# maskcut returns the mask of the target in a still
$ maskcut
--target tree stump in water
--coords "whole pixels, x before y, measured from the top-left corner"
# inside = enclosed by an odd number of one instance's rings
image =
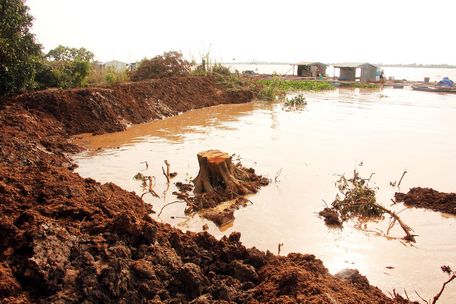
[[[218,150],[207,150],[197,154],[200,169],[198,175],[193,181],[195,186],[194,191],[195,194],[199,194],[217,192],[217,193],[241,195],[256,193],[261,185],[267,185],[269,180],[256,175],[254,170],[245,168],[240,165],[233,165],[231,156]]]

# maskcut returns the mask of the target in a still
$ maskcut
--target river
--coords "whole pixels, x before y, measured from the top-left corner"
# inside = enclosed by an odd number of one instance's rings
[[[79,166],[77,172],[84,177],[91,177],[101,182],[113,182],[127,190],[142,194],[141,183],[132,179],[137,172],[157,178],[156,192],[162,197],[143,196],[146,202],[153,204],[154,210],[159,210],[167,203],[177,199],[170,193],[176,189],[173,184],[168,190],[161,168],[165,159],[171,163],[171,170],[178,173],[173,182],[191,180],[198,172],[196,153],[203,150],[216,149],[235,154],[245,165],[254,167],[258,173],[274,179],[280,169],[280,176],[257,194],[249,197],[253,204],[235,212],[236,220],[230,225],[221,229],[196,215],[190,218],[184,215],[182,204],[174,204],[165,208],[161,216],[152,215],[156,220],[166,222],[183,230],[202,231],[203,224],[208,224],[210,233],[219,238],[236,230],[242,233],[241,241],[246,245],[277,253],[278,244],[283,243],[281,254],[293,252],[312,253],[322,260],[332,274],[346,268],[356,268],[384,292],[407,290],[409,297],[417,300],[416,291],[427,300],[436,294],[447,277],[439,268],[443,265],[456,266],[456,217],[422,209],[406,208],[401,204],[389,206],[396,190],[407,192],[410,187],[423,186],[446,192],[456,192],[456,143],[453,139],[456,128],[456,96],[419,92],[406,88],[377,90],[341,89],[319,93],[304,93],[308,104],[301,109],[289,109],[279,102],[258,101],[240,105],[224,105],[192,111],[167,119],[130,127],[127,131],[96,136],[80,136],[75,140],[89,149],[73,158]],[[377,187],[377,201],[399,213],[401,217],[419,235],[415,244],[407,243],[397,238],[404,236],[399,228],[392,229],[391,238],[380,235],[388,227],[388,219],[378,222],[368,222],[359,227],[353,222],[345,223],[343,230],[328,228],[317,214],[324,206],[324,202],[331,203],[338,191],[335,184],[339,174],[351,175],[355,168],[366,178],[373,172],[372,186]],[[441,298],[441,303],[456,303],[456,284],[448,286]],[[390,186],[390,182],[398,181],[404,170],[408,171],[403,180],[400,189]],[[149,162],[147,170],[143,161]]]

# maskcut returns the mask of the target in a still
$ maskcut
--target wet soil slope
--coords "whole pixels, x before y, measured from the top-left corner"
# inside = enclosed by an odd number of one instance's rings
[[[81,132],[102,132],[124,129],[124,121],[137,123],[191,109],[226,102],[248,101],[251,93],[245,92],[238,96],[225,92],[208,78],[174,78],[114,87],[31,93],[3,100],[0,107],[0,303],[260,303],[393,303],[380,290],[369,285],[366,279],[358,274],[343,278],[331,276],[321,262],[312,255],[291,254],[287,257],[280,257],[254,249],[245,248],[239,241],[240,235],[235,233],[219,241],[206,233],[184,233],[167,225],[156,223],[148,215],[150,208],[137,196],[109,183],[103,185],[91,179],[85,179],[72,172],[73,165],[65,153],[80,149],[68,142],[69,135]]]

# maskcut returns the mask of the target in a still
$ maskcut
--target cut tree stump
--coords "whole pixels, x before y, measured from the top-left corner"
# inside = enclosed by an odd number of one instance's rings
[[[251,168],[245,168],[240,163],[234,164],[230,155],[218,150],[207,150],[197,154],[200,169],[197,177],[193,180],[194,186],[193,191],[195,196],[190,196],[187,191],[191,191],[191,187],[186,187],[186,191],[182,191],[178,194],[188,204],[184,213],[200,212],[200,215],[208,219],[221,226],[234,220],[234,210],[246,205],[251,201],[243,197],[244,195],[256,193],[260,187],[270,184],[267,178],[255,174],[255,170]],[[215,208],[224,202],[230,202],[222,210]]]
[[[193,181],[195,186],[194,191],[195,194],[211,193],[216,192],[226,194],[234,194],[240,196],[257,192],[260,186],[268,184],[268,179],[256,175],[254,170],[252,169],[245,168],[239,164],[234,166],[231,156],[218,150],[207,150],[197,154],[200,169],[198,175]]]

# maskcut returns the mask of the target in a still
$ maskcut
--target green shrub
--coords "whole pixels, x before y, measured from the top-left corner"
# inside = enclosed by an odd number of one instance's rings
[[[111,67],[106,70],[105,77],[107,84],[111,84],[110,85],[128,81],[130,77],[129,76],[129,72],[128,74],[127,70],[117,70]]]
[[[41,54],[41,46],[35,42],[35,36],[28,31],[32,25],[33,18],[28,11],[29,9],[22,0],[11,0],[7,1],[0,1],[0,95],[1,95],[26,89],[33,88],[37,62],[39,61]]]
[[[37,69],[37,74],[35,79],[39,88],[55,87],[64,88],[79,87],[87,85],[87,79],[91,66],[91,62],[94,56],[91,52],[83,48],[79,48],[79,49],[60,46],[50,51],[40,63]]]

